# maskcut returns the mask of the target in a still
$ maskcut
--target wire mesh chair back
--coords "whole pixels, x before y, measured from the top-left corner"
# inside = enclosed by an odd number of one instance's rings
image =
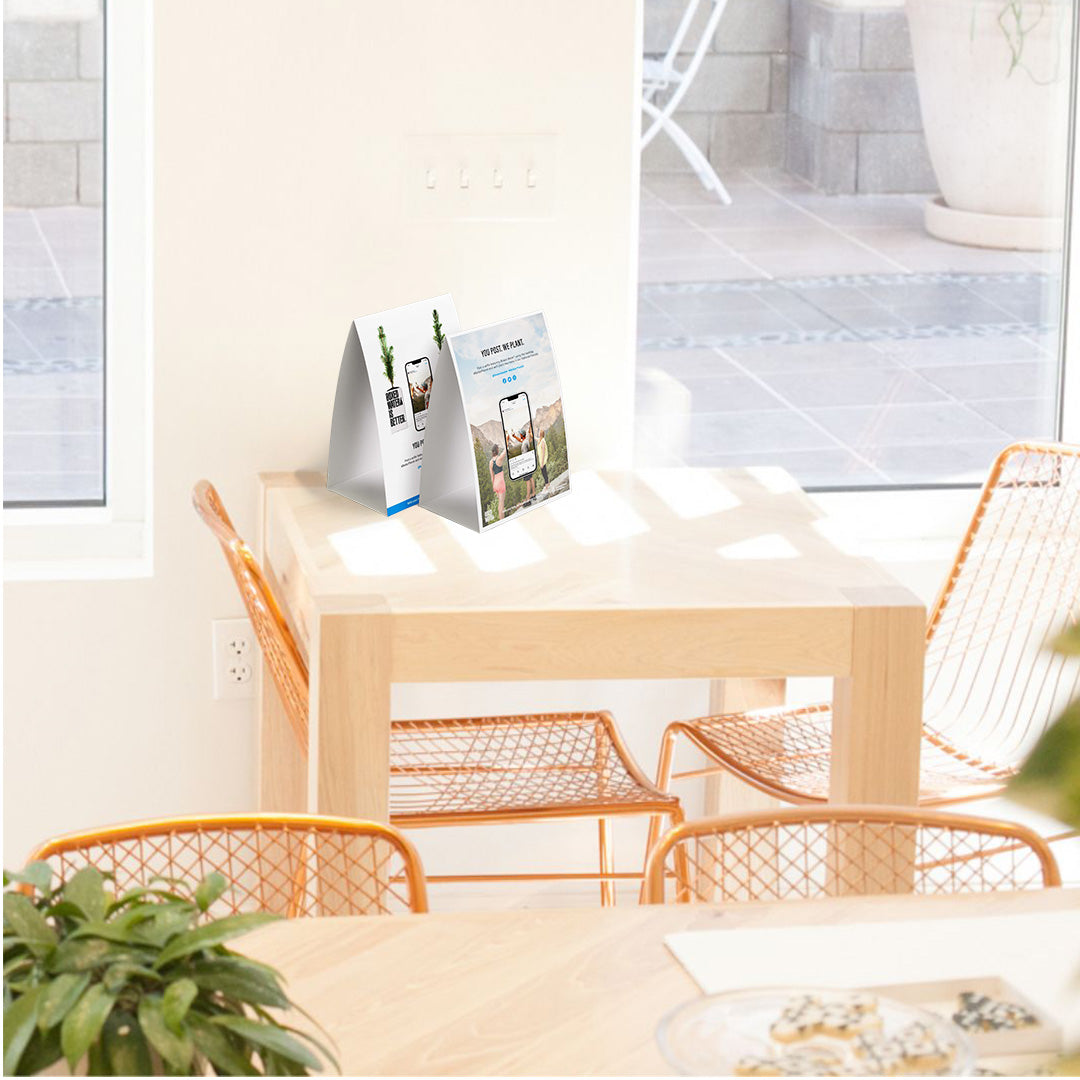
[[[995,461],[952,570],[933,608],[929,619],[924,713],[927,738],[993,776],[1009,777],[1040,734],[1080,687],[1080,662],[1051,652],[1046,646],[1080,615],[1080,448],[1035,443],[1009,446]]]
[[[209,911],[214,916],[264,910],[287,916],[390,914],[427,911],[426,885],[419,857],[410,842],[392,827],[376,823],[307,815],[279,816],[257,814],[156,820],[119,826],[58,838],[43,845],[31,858],[48,861],[63,881],[79,869],[90,865],[111,876],[116,893],[153,884],[155,878],[180,878],[195,884],[211,872],[221,873],[230,885]]]
[[[874,807],[798,807],[751,815],[693,821],[672,829],[651,852],[646,869],[645,902],[712,902],[773,901],[884,893],[950,894],[1037,889],[1060,884],[1059,870],[1046,842],[1030,830],[1013,824],[927,811]]]
[[[264,660],[279,693],[291,726],[305,752],[308,744],[308,676],[307,667],[290,628],[262,569],[248,546],[237,533],[214,486],[203,479],[193,488],[192,499],[195,509],[217,538],[236,583],[260,645]]]

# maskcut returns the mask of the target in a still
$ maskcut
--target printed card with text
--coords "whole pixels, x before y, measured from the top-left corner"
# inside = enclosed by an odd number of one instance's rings
[[[421,476],[420,505],[476,530],[485,530],[570,491],[569,465],[561,386],[545,315],[537,313],[448,336],[447,368],[432,399],[428,431],[428,461]]]
[[[351,326],[340,369],[333,415],[327,479],[328,488],[389,516],[418,504],[430,402],[447,336],[459,330],[453,299],[448,294],[354,320]]]

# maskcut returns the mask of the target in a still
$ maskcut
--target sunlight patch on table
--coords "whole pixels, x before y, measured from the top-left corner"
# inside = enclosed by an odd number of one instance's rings
[[[341,559],[346,569],[355,576],[406,576],[434,574],[436,568],[403,522],[387,520],[329,534],[328,540]]]

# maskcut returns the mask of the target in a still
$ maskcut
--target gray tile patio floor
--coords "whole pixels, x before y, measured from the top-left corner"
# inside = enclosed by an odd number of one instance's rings
[[[4,502],[101,500],[103,493],[103,392],[102,220],[100,210],[75,207],[4,211]]]
[[[641,464],[780,464],[808,487],[974,482],[979,479],[1000,447],[1016,438],[1048,437],[1054,433],[1061,254],[1005,252],[947,244],[929,237],[922,228],[922,196],[826,196],[776,170],[747,170],[731,178],[732,206],[723,207],[688,176],[645,177],[642,194],[638,331],[637,458]]]

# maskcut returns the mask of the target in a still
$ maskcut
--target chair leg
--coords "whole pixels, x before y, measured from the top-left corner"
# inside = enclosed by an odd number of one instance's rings
[[[678,735],[678,728],[672,724],[665,731],[662,739],[657,772],[656,786],[663,792],[669,792],[675,745]],[[644,857],[645,863],[660,838],[665,815],[657,814],[650,818]],[[643,879],[639,895],[639,903],[645,903],[645,883]],[[673,816],[671,823],[673,827],[676,823]]]
[[[607,818],[600,818],[598,822],[599,842],[599,855],[600,873],[605,874],[614,874],[614,865],[611,826],[611,821]],[[615,906],[615,881],[610,878],[602,878],[601,883],[601,903],[603,907]]]
[[[676,121],[672,119],[668,110],[661,110],[649,100],[643,100],[641,104],[643,111],[654,121],[647,133],[642,145],[646,145],[653,134],[658,130],[663,130],[671,139],[694,171],[702,185],[707,191],[714,191],[725,205],[731,205],[732,199],[726,188],[708,159],[693,140]]]
[[[675,745],[678,735],[678,729],[673,726],[669,726],[663,735],[657,771],[656,786],[665,793],[669,792]],[[653,815],[650,820],[646,849],[646,859],[660,837],[663,820],[663,815]]]

